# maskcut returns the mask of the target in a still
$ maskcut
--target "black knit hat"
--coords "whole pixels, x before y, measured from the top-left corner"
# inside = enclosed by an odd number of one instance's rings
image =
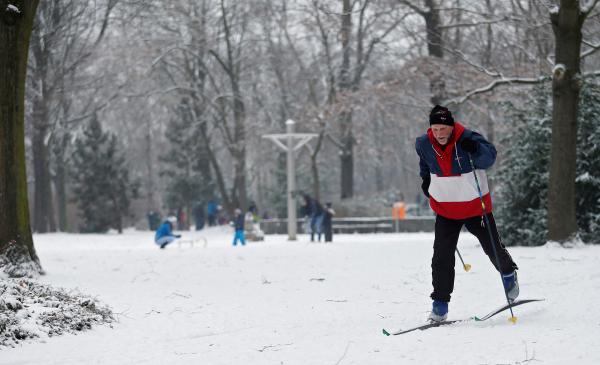
[[[445,125],[454,126],[454,120],[450,111],[445,107],[439,106],[441,105],[437,105],[430,111],[429,119],[430,125],[437,124],[441,124]]]

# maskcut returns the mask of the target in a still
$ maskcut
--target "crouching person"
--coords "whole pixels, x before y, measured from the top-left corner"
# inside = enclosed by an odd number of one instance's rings
[[[159,227],[156,232],[155,237],[155,243],[162,249],[166,248],[165,247],[176,239],[181,238],[181,235],[173,233],[173,229],[174,225],[177,221],[177,218],[174,216],[169,216]]]

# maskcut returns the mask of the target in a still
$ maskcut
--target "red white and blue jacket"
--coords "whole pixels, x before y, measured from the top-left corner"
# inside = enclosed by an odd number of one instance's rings
[[[431,177],[431,182],[429,188],[429,197],[430,206],[436,214],[452,219],[464,219],[482,215],[482,207],[473,172],[469,159],[469,154],[460,147],[460,143],[465,137],[478,142],[477,151],[471,155],[483,197],[487,213],[492,212],[492,203],[485,170],[494,164],[496,156],[496,148],[481,135],[464,127],[459,123],[455,123],[453,132],[444,150],[435,139],[430,128],[427,133],[417,138],[415,147],[420,159],[420,176],[424,178]]]

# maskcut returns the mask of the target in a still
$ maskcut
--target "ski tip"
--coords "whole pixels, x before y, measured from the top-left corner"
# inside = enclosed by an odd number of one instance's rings
[[[390,333],[384,329],[382,329],[383,334],[386,336],[390,336]]]
[[[516,318],[514,315],[510,317],[509,320],[512,324],[516,324],[517,320],[517,316]]]
[[[471,318],[475,321],[484,321],[482,319],[476,316],[474,316]]]

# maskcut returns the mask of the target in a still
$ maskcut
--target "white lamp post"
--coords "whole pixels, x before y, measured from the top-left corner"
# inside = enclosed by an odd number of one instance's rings
[[[288,237],[289,240],[296,240],[297,227],[296,206],[296,201],[294,196],[295,186],[295,152],[299,149],[311,139],[318,135],[314,133],[295,133],[295,122],[290,119],[286,121],[286,134],[273,134],[263,135],[263,137],[271,140],[280,148],[287,152],[287,183]]]

